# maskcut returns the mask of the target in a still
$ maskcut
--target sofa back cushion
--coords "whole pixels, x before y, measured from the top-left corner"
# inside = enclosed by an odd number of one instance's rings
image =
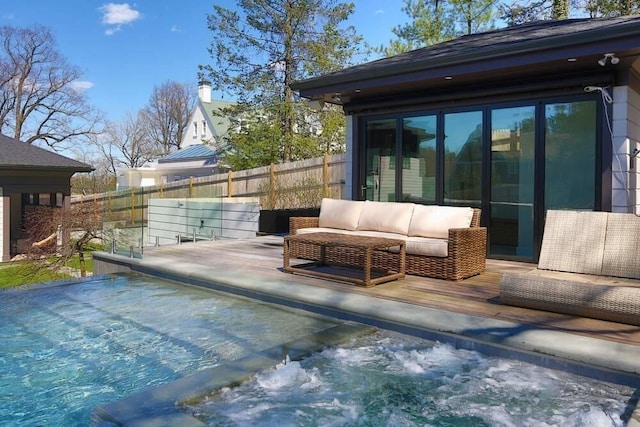
[[[469,228],[473,215],[473,209],[469,207],[460,207],[427,205],[416,205],[413,214],[409,228],[408,236],[412,236],[448,239],[448,230],[451,228]]]
[[[358,230],[367,230],[385,232],[407,235],[415,204],[410,203],[378,202],[372,201],[365,201],[358,225]]]
[[[538,269],[600,275],[602,271],[603,256],[607,231],[607,212],[601,212],[566,210],[547,210],[542,243],[538,265]]]
[[[640,239],[636,236],[640,236],[640,218],[632,213],[608,213],[607,218],[606,237],[605,237],[602,268],[602,274],[604,275],[636,279],[640,279]]]
[[[361,201],[354,201],[328,198],[324,198],[321,203],[321,207],[319,217],[319,227],[332,228],[347,230],[356,230],[364,203]]]

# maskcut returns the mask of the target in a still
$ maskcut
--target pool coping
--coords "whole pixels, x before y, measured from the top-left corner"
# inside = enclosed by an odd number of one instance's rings
[[[348,321],[353,321],[409,334],[432,340],[447,342],[461,348],[476,350],[498,356],[513,357],[547,367],[571,371],[577,374],[607,381],[638,386],[640,379],[640,348],[631,345],[501,320],[452,312],[359,294],[301,284],[292,276],[283,274],[282,279],[267,279],[240,271],[223,271],[198,264],[152,257],[139,259],[98,251],[94,256],[94,270],[99,273],[112,273],[132,271],[183,282],[274,303],[302,309]],[[631,427],[640,427],[640,405],[637,405],[627,425]]]

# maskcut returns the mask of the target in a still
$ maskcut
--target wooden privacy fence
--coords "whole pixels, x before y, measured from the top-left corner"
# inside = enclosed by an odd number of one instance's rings
[[[318,207],[322,197],[343,198],[345,177],[345,154],[338,154],[321,157],[233,172],[235,171],[144,187],[135,187],[116,191],[73,198],[71,203],[92,202],[104,212],[104,221],[129,225],[144,223],[147,217],[148,202],[149,198],[195,198],[248,197],[259,198],[261,209],[274,209]]]

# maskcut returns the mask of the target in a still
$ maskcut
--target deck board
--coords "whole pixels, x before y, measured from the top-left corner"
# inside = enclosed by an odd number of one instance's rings
[[[412,276],[408,275],[405,279],[381,284],[370,289],[342,282],[301,275],[289,275],[282,272],[283,238],[278,236],[265,236],[254,239],[230,240],[192,243],[151,248],[145,248],[145,257],[169,257],[174,261],[200,264],[204,266],[256,274],[266,279],[294,281],[308,285],[362,294],[454,312],[532,325],[611,341],[640,346],[640,327],[636,326],[504,305],[499,303],[499,282],[503,272],[524,272],[534,268],[533,264],[488,259],[486,273],[458,282]]]

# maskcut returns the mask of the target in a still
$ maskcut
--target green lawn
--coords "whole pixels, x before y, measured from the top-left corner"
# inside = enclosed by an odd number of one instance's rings
[[[53,271],[38,264],[33,262],[23,261],[0,264],[0,289],[16,286],[26,285],[56,280],[63,280],[72,277],[60,272]]]
[[[57,280],[65,280],[71,278],[71,275],[52,269],[43,267],[41,263],[30,261],[20,261],[16,262],[0,263],[0,289],[16,286],[26,285]],[[91,250],[100,250],[100,247],[91,247],[90,250],[85,251],[85,268],[88,273],[92,272],[93,268]],[[80,266],[78,255],[76,253],[64,266],[79,270]],[[52,262],[56,260],[49,260]]]
[[[79,270],[80,268],[80,263],[78,255],[76,253],[66,264],[65,262],[65,266]],[[85,262],[85,268],[87,272],[93,272],[92,257],[90,252],[85,252],[84,256]]]

